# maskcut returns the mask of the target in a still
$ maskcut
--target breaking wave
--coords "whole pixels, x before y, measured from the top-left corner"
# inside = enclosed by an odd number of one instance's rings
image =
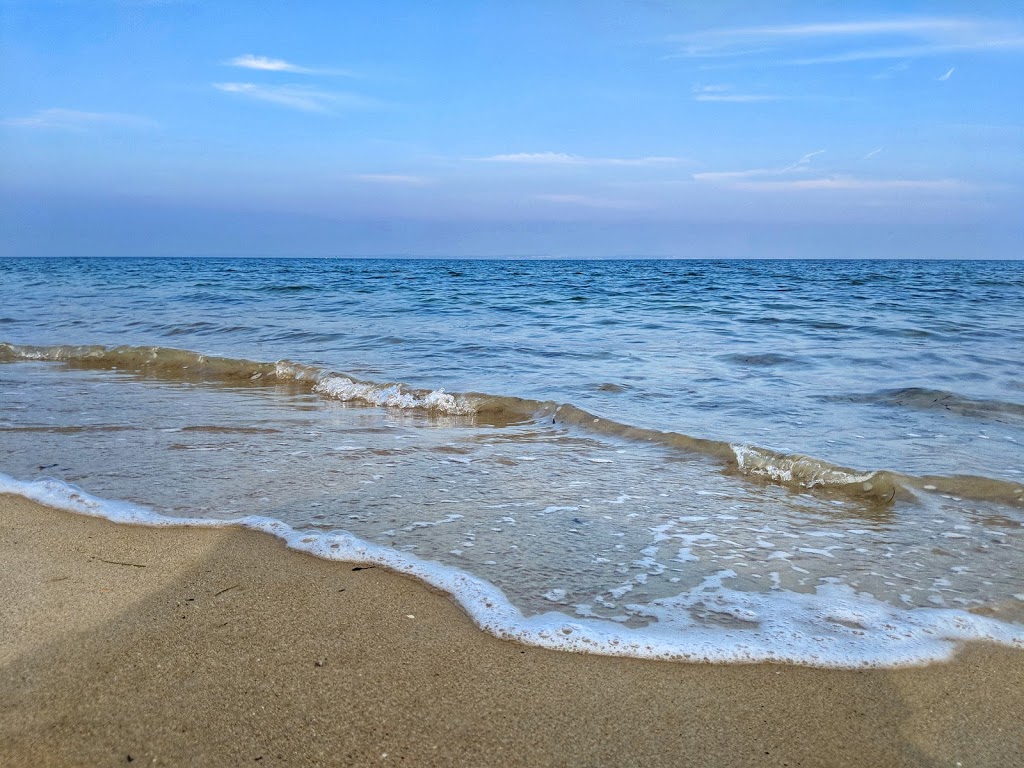
[[[719,460],[724,471],[801,490],[854,497],[884,505],[914,498],[915,493],[935,493],[1024,507],[1024,484],[973,475],[915,476],[884,469],[871,471],[843,467],[815,457],[777,452],[766,448],[697,437],[677,432],[639,427],[603,418],[574,405],[514,397],[411,388],[401,383],[378,383],[292,361],[266,362],[211,356],[192,351],[152,346],[31,346],[0,343],[0,362],[51,361],[75,367],[115,370],[162,379],[250,386],[281,384],[299,385],[324,398],[379,407],[412,410],[438,416],[470,418],[478,422],[499,425],[533,421],[566,426],[627,441],[657,445],[676,452],[696,454]],[[949,402],[994,413],[1017,414],[1014,404],[970,400],[939,392]],[[940,400],[933,391],[908,389],[874,397],[879,403],[894,398],[904,404]]]

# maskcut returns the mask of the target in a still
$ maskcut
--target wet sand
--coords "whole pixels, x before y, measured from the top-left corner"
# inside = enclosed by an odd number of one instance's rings
[[[328,562],[291,551],[269,536],[249,531],[118,526],[0,494],[0,766],[204,765],[737,766],[1024,766],[1024,652],[985,646],[970,646],[951,663],[896,670],[833,671],[772,664],[722,666],[670,663],[558,653],[497,640],[477,630],[446,596],[385,570]]]

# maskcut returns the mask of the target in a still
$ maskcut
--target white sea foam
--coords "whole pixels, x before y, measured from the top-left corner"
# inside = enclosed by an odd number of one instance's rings
[[[780,456],[756,447],[747,445],[730,445],[739,469],[746,474],[765,477],[780,483],[797,483],[808,488],[847,485],[858,483],[863,484],[865,492],[872,490],[871,482],[877,472],[860,473],[833,466],[810,457],[802,456]]]
[[[574,616],[552,611],[525,617],[495,585],[460,569],[423,560],[415,555],[367,542],[344,531],[301,531],[271,517],[249,516],[230,521],[170,517],[131,503],[104,500],[56,480],[19,481],[0,473],[0,493],[14,493],[49,506],[123,523],[152,526],[244,527],[276,535],[290,547],[326,559],[377,565],[415,577],[450,594],[480,628],[498,637],[557,650],[658,659],[716,662],[780,661],[822,667],[903,666],[948,659],[961,641],[986,640],[1024,649],[1024,626],[1005,623],[958,609],[940,608],[899,608],[833,580],[826,580],[810,594],[780,590],[776,573],[773,592],[749,592],[730,588],[725,583],[737,575],[732,569],[710,574],[699,586],[675,596],[626,606],[633,614],[653,620],[647,627],[633,629],[613,620]],[[628,593],[625,584],[615,592]]]
[[[449,415],[472,415],[476,408],[465,398],[447,393],[442,389],[421,393],[406,390],[397,384],[388,384],[384,385],[354,381],[346,377],[338,376],[329,376],[320,379],[312,389],[320,395],[342,401],[358,401],[378,406],[393,408],[427,410]]]

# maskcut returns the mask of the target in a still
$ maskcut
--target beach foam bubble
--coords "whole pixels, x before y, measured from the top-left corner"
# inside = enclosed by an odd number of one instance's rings
[[[614,621],[576,616],[554,611],[524,617],[499,588],[476,575],[364,540],[344,531],[302,531],[269,517],[248,516],[229,521],[167,516],[138,505],[101,499],[55,479],[20,481],[0,473],[0,493],[16,494],[52,507],[122,523],[153,526],[245,527],[278,536],[290,547],[325,559],[377,565],[414,577],[451,595],[479,627],[498,637],[550,649],[642,658],[723,663],[772,661],[835,668],[907,666],[948,659],[961,641],[984,640],[1024,649],[1024,627],[954,609],[942,608],[902,609],[838,582],[823,581],[812,592],[800,593],[779,589],[756,594],[728,587],[736,572],[727,569],[708,576],[700,585],[675,596],[627,606],[630,611],[651,621],[646,627],[633,628]]]
[[[408,390],[397,384],[379,384],[360,382],[341,376],[329,376],[319,380],[312,390],[320,395],[341,401],[357,401],[377,406],[393,408],[426,410],[448,415],[473,415],[477,410],[466,398],[447,393],[442,389],[424,392]]]

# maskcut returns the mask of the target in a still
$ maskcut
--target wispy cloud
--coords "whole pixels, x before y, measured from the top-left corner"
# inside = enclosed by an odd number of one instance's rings
[[[820,150],[806,154],[795,162],[781,168],[773,169],[762,168],[736,171],[695,173],[692,177],[695,181],[709,183],[735,190],[759,192],[816,191],[849,191],[882,192],[907,191],[940,192],[965,191],[973,188],[965,182],[953,179],[869,179],[839,174],[810,176],[811,160],[825,151]],[[865,155],[865,159],[875,156],[883,150],[879,147]]]
[[[823,154],[826,150],[817,150],[805,154],[793,163],[777,168],[758,168],[745,170],[695,173],[691,176],[695,181],[715,185],[723,188],[753,192],[865,192],[869,193],[906,192],[939,193],[966,192],[975,189],[973,185],[957,179],[906,179],[862,178],[847,174],[829,173],[814,169],[814,159]],[[883,148],[879,147],[865,154],[864,159],[868,159],[882,152]]]
[[[534,165],[575,166],[651,166],[668,165],[683,162],[683,158],[662,156],[652,156],[636,158],[590,157],[557,152],[537,152],[533,153],[521,152],[522,153],[500,154],[477,159],[483,162]]]
[[[691,177],[697,181],[721,183],[732,183],[743,180],[764,177],[772,177],[783,176],[800,171],[806,171],[814,158],[826,152],[823,148],[805,154],[795,161],[784,166],[773,168],[759,168],[731,171],[704,172],[694,173]]]
[[[969,183],[954,179],[867,179],[848,176],[832,176],[818,178],[778,180],[740,181],[730,186],[735,189],[760,192],[803,191],[807,190],[884,192],[895,191],[960,192],[973,188]]]
[[[37,111],[27,116],[7,118],[0,120],[0,124],[29,128],[79,130],[85,130],[91,127],[152,127],[157,124],[148,118],[124,113],[83,111],[59,108],[50,108]]]
[[[250,54],[245,54],[228,60],[225,64],[229,66],[268,72],[281,72],[294,74],[317,75],[335,75],[351,77],[355,74],[346,70],[315,68],[303,66],[284,60]]]
[[[252,83],[226,82],[211,84],[219,91],[258,101],[262,101],[297,110],[312,112],[328,112],[335,108],[344,108],[355,109],[372,107],[378,105],[376,101],[355,94],[327,91],[312,87],[289,85],[264,85]]]
[[[276,59],[250,54],[245,54],[229,60],[226,64],[232,66],[263,71],[284,72],[303,74],[312,74],[314,70],[294,64],[282,59]]]
[[[551,193],[535,195],[535,199],[546,202],[602,209],[632,210],[643,206],[639,203],[628,200],[610,199],[578,194],[563,194]]]
[[[351,177],[359,181],[378,184],[386,184],[404,186],[425,186],[431,183],[431,180],[422,176],[399,174],[358,174]]]
[[[782,172],[787,172],[800,169],[810,164],[811,161],[816,157],[825,153],[826,149],[819,149],[806,153],[797,160],[789,165],[783,168]]]
[[[948,81],[954,72],[956,67],[952,67],[942,75],[936,79],[941,82]]]
[[[669,37],[669,41],[680,46],[674,57],[749,59],[753,62],[799,65],[848,62],[873,59],[921,57],[960,51],[965,52],[1024,50],[1024,29],[1020,25],[1001,21],[952,17],[908,17],[839,22],[713,29],[689,35]]]
[[[703,102],[749,103],[758,102],[776,101],[784,98],[779,96],[770,94],[742,93],[736,93],[731,85],[695,85],[692,89],[694,101]]]
[[[796,65],[804,65],[842,63],[880,59],[905,59],[959,53],[990,51],[990,52],[1024,50],[1024,35],[989,40],[963,43],[935,44],[886,48],[882,47],[854,50],[836,54],[831,54],[795,59],[781,63]]]

